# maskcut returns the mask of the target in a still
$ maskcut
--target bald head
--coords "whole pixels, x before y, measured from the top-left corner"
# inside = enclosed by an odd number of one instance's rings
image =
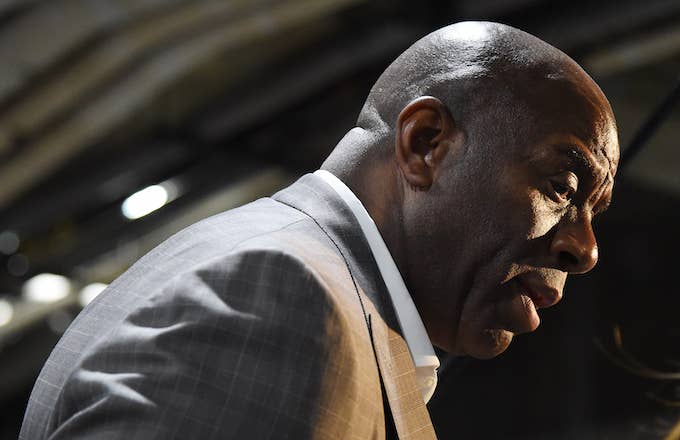
[[[400,113],[408,103],[422,96],[433,96],[442,101],[457,123],[470,136],[498,136],[500,130],[510,128],[508,133],[501,134],[525,137],[524,128],[534,125],[532,119],[544,117],[545,106],[551,104],[560,105],[550,94],[548,89],[571,88],[591,100],[594,108],[601,112],[602,119],[614,123],[611,109],[603,93],[578,64],[558,49],[527,33],[507,25],[489,22],[462,22],[447,26],[431,33],[416,42],[397,58],[383,73],[372,88],[358,118],[357,126],[368,132],[374,141],[372,148],[380,152],[391,152],[391,140]],[[365,157],[371,152],[358,151],[355,144],[355,154]],[[387,140],[381,149],[375,139]],[[345,151],[342,155],[344,163],[350,155]]]
[[[509,26],[484,22],[465,22],[442,28],[417,41],[386,69],[372,89],[356,123],[322,165],[346,183],[361,200],[378,227],[404,279],[432,341],[445,350],[482,358],[493,357],[506,349],[515,334],[533,331],[540,323],[537,310],[559,302],[567,275],[588,272],[599,259],[591,220],[609,205],[618,156],[618,142],[613,114],[605,96],[592,79],[567,55],[537,38]]]

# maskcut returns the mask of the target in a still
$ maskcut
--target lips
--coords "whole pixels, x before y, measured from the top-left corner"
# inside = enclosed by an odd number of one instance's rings
[[[506,329],[516,334],[527,333],[535,330],[540,325],[540,319],[537,312],[537,307],[531,297],[532,293],[525,288],[517,279],[511,280],[512,286],[512,293],[499,304],[499,313]]]
[[[523,293],[530,297],[537,308],[546,308],[551,306],[560,301],[561,297],[560,291],[552,287],[537,273],[531,272],[517,276],[515,279]]]
[[[540,325],[540,319],[537,312],[538,308],[546,308],[560,301],[561,295],[558,290],[549,286],[546,280],[542,278],[540,274],[531,272],[520,275],[510,280],[510,294],[501,299],[497,305],[498,317],[504,329],[517,334],[532,332]]]

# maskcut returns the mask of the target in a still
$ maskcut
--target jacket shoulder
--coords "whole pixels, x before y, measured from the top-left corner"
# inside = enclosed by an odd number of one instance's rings
[[[193,434],[221,428],[253,439],[267,434],[253,431],[254,416],[264,425],[305,438],[312,431],[329,429],[329,421],[338,418],[351,421],[381,403],[379,380],[366,329],[349,294],[351,282],[342,261],[324,236],[307,216],[271,205],[279,203],[265,200],[237,212],[210,218],[179,233],[141,260],[89,306],[67,332],[46,365],[30,400],[29,411],[51,406],[57,409],[49,424],[58,438],[95,434],[97,429],[144,432],[151,438],[177,435],[192,426]],[[242,224],[245,228],[254,215],[276,212],[277,219],[246,234],[235,233],[239,238],[223,237]],[[46,393],[39,381],[46,378],[61,390],[58,395]],[[41,438],[31,433],[29,412],[23,438]],[[336,389],[347,389],[347,399],[330,396]],[[371,380],[357,380],[358,371]],[[357,399],[365,401],[363,406],[354,405]]]

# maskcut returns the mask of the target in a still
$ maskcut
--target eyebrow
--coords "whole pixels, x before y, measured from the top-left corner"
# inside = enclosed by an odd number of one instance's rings
[[[591,177],[595,177],[594,168],[593,162],[589,160],[582,148],[572,144],[559,144],[555,147],[557,147],[558,152],[567,157],[571,165],[574,165],[588,172]]]

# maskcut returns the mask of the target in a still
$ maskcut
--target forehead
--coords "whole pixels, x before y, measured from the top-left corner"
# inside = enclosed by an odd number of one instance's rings
[[[548,161],[557,162],[585,172],[598,179],[604,179],[608,173],[612,178],[615,173],[615,163],[612,157],[612,152],[609,144],[587,143],[583,139],[568,132],[557,132],[543,138],[538,142],[531,144],[525,153],[528,159],[534,161]]]
[[[594,82],[588,76],[576,80],[563,78],[540,81],[534,89],[526,95],[527,110],[529,114],[526,134],[527,146],[541,149],[550,145],[574,147],[582,159],[586,159],[593,168],[598,168],[612,177],[615,173],[619,155],[618,137],[614,117],[607,99]],[[564,149],[548,149],[547,152],[564,155]],[[575,159],[579,156],[571,153],[570,158]]]

